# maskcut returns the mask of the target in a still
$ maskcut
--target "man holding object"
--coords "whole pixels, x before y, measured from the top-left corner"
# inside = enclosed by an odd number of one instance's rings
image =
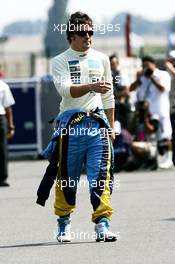
[[[77,184],[81,175],[82,165],[84,162],[86,170],[89,186],[90,198],[93,209],[92,220],[95,224],[96,241],[116,241],[116,235],[109,231],[109,227],[112,213],[112,209],[110,205],[110,196],[112,191],[113,179],[113,148],[112,143],[115,137],[114,129],[114,101],[109,58],[105,55],[92,49],[93,24],[91,18],[86,14],[79,12],[72,14],[67,25],[67,38],[70,44],[70,48],[52,59],[52,72],[56,88],[62,99],[60,106],[59,123],[60,128],[70,128],[76,133],[64,133],[62,129],[59,138],[59,145],[58,149],[59,157],[59,166],[56,177],[55,200],[54,206],[57,217],[58,228],[57,239],[60,242],[69,242],[71,238],[70,234],[71,220],[70,214],[74,211],[75,207]],[[70,186],[70,179],[74,184]]]

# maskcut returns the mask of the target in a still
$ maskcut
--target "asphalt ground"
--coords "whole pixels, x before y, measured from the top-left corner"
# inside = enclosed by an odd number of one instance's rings
[[[44,208],[35,203],[36,199],[36,192],[47,165],[47,161],[18,161],[9,163],[9,181],[11,186],[7,188],[0,188],[0,264],[51,264],[63,264],[72,263],[81,264],[85,263],[135,264],[175,264],[175,169],[165,170],[167,171],[121,173],[115,174],[115,181],[112,199],[112,205],[114,209],[113,217],[111,227],[111,231],[116,232],[119,238],[117,242],[106,243],[104,242],[97,243],[94,239],[94,225],[91,221],[92,208],[90,204],[88,189],[85,175],[82,175],[77,194],[77,207],[72,217],[72,242],[67,244],[60,244],[55,240],[56,228],[56,217],[53,213],[54,187],[50,197]]]

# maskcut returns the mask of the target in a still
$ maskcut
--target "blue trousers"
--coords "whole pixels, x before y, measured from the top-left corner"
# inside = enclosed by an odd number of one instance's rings
[[[76,202],[76,192],[82,169],[83,163],[85,167],[87,176],[90,194],[90,198],[93,209],[92,218],[93,223],[98,217],[105,217],[111,220],[112,210],[110,203],[110,197],[112,192],[113,180],[113,170],[114,156],[112,143],[107,128],[101,127],[98,121],[91,117],[85,117],[77,124],[69,125],[69,129],[63,131],[59,138],[59,162],[58,171],[56,179],[55,196],[55,201],[54,206],[56,215],[63,216],[70,214],[74,211]]]

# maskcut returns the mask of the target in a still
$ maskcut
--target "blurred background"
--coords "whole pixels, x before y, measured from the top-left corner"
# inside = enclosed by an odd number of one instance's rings
[[[19,0],[13,1],[8,0],[1,1],[0,18],[0,65],[1,75],[9,85],[15,98],[16,103],[14,107],[14,116],[16,128],[16,133],[14,139],[10,142],[9,147],[10,155],[15,156],[29,154],[37,156],[47,144],[52,132],[52,127],[48,124],[48,120],[55,116],[59,110],[60,97],[56,92],[49,71],[49,63],[51,58],[64,50],[68,47],[65,34],[61,34],[56,30],[55,25],[67,23],[67,19],[71,13],[79,10],[89,14],[101,29],[95,33],[93,47],[109,55],[117,52],[122,70],[128,76],[130,84],[134,80],[136,72],[141,68],[141,58],[145,55],[153,55],[162,67],[169,51],[175,49],[175,14],[174,5],[171,0],[164,1],[159,4],[155,1],[123,0],[94,1],[70,0],[40,0],[36,1],[32,0],[28,1]],[[104,31],[104,24],[119,25],[120,31]]]
[[[159,5],[153,1],[149,0],[141,3],[137,0],[129,1],[128,0],[115,2],[115,0],[101,1],[95,1],[91,0],[87,1],[74,0],[64,1],[59,0],[55,1],[51,0],[26,1],[18,0],[14,2],[8,0],[2,1],[0,14],[1,18],[0,27],[0,58],[1,64],[5,72],[7,78],[29,77],[35,75],[39,76],[47,73],[47,57],[52,56],[62,51],[66,47],[66,42],[59,43],[60,34],[54,30],[54,24],[66,23],[68,15],[75,11],[80,10],[89,14],[97,25],[104,24],[120,24],[120,31],[104,32],[98,32],[94,39],[94,47],[109,55],[116,51],[122,59],[127,56],[126,45],[126,35],[125,37],[127,14],[131,14],[130,30],[131,46],[132,50],[130,55],[134,56],[141,56],[145,53],[153,54],[160,58],[164,58],[169,50],[175,45],[175,14],[172,1],[170,0],[164,2]],[[54,41],[56,44],[56,49],[54,52]]]

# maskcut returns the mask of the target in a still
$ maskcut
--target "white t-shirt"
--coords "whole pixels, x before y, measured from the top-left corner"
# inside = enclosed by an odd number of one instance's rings
[[[129,79],[127,75],[123,73],[121,73],[120,85],[122,86],[129,87],[130,83]]]
[[[5,113],[5,108],[9,107],[14,104],[15,104],[15,102],[12,94],[9,87],[4,81],[0,80],[0,115],[4,115]]]
[[[141,77],[141,82],[142,84],[138,87],[137,92],[137,100],[140,101],[146,100],[149,104],[149,107],[151,114],[158,114],[160,118],[161,117],[169,117],[170,113],[170,109],[169,94],[171,86],[171,79],[169,74],[165,71],[160,70],[156,68],[153,73],[154,78],[158,80],[165,88],[166,89],[162,92],[160,91],[152,81],[144,76]]]
[[[88,111],[96,108],[97,107],[105,109],[114,108],[114,103],[113,88],[105,94],[90,92],[78,98],[72,98],[70,91],[70,86],[73,84],[86,84],[91,83],[95,81],[103,80],[112,83],[112,78],[109,61],[108,57],[104,54],[94,50],[90,48],[86,55],[85,52],[78,52],[70,48],[64,52],[57,56],[52,59],[51,68],[52,73],[55,85],[58,92],[61,96],[62,100],[60,104],[60,112],[63,112],[67,110],[78,108],[82,108]]]

